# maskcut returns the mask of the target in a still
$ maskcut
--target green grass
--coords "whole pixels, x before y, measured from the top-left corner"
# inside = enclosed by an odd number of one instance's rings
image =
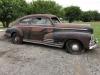
[[[91,22],[92,27],[94,30],[95,37],[98,39],[100,45],[100,22]]]

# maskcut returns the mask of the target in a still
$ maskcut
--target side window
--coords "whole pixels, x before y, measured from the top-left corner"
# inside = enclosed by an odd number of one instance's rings
[[[51,23],[49,19],[48,18],[36,17],[37,18],[33,18],[31,22],[34,26],[34,24],[37,25],[51,25]]]
[[[27,24],[31,24],[32,18],[25,18],[21,20],[20,19],[20,23]]]
[[[51,19],[54,24],[59,23],[60,23],[59,19],[56,17],[52,17]]]

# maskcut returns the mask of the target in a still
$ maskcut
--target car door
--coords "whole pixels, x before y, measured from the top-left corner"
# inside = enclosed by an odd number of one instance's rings
[[[54,29],[54,27],[51,22],[49,18],[43,17],[34,17],[31,24],[32,25],[31,28],[32,26],[31,31],[31,39],[34,40],[43,41],[48,39],[52,39],[51,38],[52,35],[50,35],[50,36],[49,38],[48,34],[53,34],[52,33]]]
[[[28,17],[24,18],[20,20],[18,25],[17,25],[19,29],[21,29],[23,33],[23,38],[26,39],[30,39],[31,29],[31,24],[30,23],[32,19],[31,17]]]

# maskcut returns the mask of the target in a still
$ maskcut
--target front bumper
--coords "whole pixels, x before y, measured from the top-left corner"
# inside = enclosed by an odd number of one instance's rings
[[[91,35],[91,39],[89,45],[89,49],[91,49],[89,50],[94,49],[98,47],[98,40],[93,36],[95,35]]]
[[[98,47],[98,44],[96,44],[94,45],[89,47],[90,51],[92,49],[94,49]]]

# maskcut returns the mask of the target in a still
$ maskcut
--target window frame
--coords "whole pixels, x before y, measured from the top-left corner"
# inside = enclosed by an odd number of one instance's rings
[[[53,22],[52,18],[57,18],[59,22],[60,23],[61,23],[60,19],[58,17],[51,17],[50,19],[53,25],[54,25],[58,23],[53,23]]]
[[[32,17],[23,17],[25,18],[21,18],[19,21],[20,24],[30,25],[30,23],[21,23],[21,21],[25,19],[30,19],[28,18],[32,19]]]
[[[30,16],[32,17],[25,17],[20,19],[19,22],[21,24],[29,25],[36,26],[53,26],[53,24],[50,18],[42,16],[32,16],[34,17]],[[29,18],[31,19],[38,18],[42,18],[49,19],[47,20],[51,23],[49,24],[35,24],[25,23],[21,23],[22,20],[27,19]]]
[[[37,17],[38,16],[34,17],[33,16],[33,20],[35,18],[42,18],[49,19],[47,20],[51,23],[49,24],[33,24],[31,25],[43,26],[48,26],[52,25],[52,23],[50,19],[51,18],[39,16]]]

